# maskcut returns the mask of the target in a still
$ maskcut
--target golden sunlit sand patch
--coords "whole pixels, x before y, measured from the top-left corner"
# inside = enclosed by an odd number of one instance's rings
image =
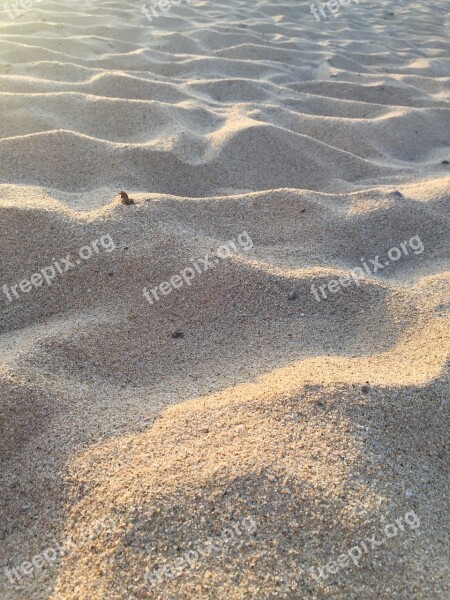
[[[378,598],[437,600],[449,597],[448,518],[449,347],[448,214],[450,184],[449,57],[445,0],[427,4],[366,1],[318,24],[303,0],[253,2],[212,0],[174,5],[150,24],[138,4],[120,1],[50,2],[42,0],[11,20],[5,10],[0,14],[0,135],[2,256],[0,290],[0,461],[0,596],[2,600],[242,599],[291,598],[327,600]],[[417,530],[404,530],[361,558],[361,562],[317,580],[309,574],[412,510],[421,521]],[[143,295],[246,231],[253,247],[222,262],[150,305]],[[151,587],[145,573],[161,569],[245,519],[252,516],[257,530],[240,535],[180,574]],[[405,242],[419,238],[424,251],[408,253],[385,268],[317,300],[311,286],[324,286]],[[112,252],[99,252],[41,286],[28,285],[30,277],[103,237],[113,240]],[[73,542],[63,555],[39,567],[29,562],[67,539]],[[25,289],[10,302],[1,285],[21,287]],[[124,190],[135,204],[123,204],[118,194]],[[6,574],[20,574],[14,587]],[[110,526],[95,527],[106,516]]]

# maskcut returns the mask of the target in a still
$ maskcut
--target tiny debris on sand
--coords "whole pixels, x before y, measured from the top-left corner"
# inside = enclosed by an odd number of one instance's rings
[[[126,192],[122,191],[120,193],[121,201],[123,204],[128,205],[134,204],[134,200],[129,198],[128,194]]]

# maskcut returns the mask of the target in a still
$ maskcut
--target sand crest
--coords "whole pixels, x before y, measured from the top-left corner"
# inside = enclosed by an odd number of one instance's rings
[[[0,598],[5,600],[240,599],[394,599],[443,600],[450,596],[449,530],[449,399],[450,15],[447,2],[354,1],[330,9],[301,0],[163,0],[164,9],[131,1],[30,2],[25,6],[4,5],[0,18],[0,210],[2,242],[0,293]],[[122,202],[118,192],[125,190],[132,202]]]

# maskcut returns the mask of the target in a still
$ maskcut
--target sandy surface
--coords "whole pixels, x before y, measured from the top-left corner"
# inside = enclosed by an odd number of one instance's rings
[[[39,1],[31,4],[12,20],[5,9],[0,16],[0,227],[1,231],[0,304],[0,596],[1,600],[246,599],[278,598],[443,600],[450,597],[449,530],[449,381],[450,17],[448,1],[354,1],[318,23],[305,0],[182,0],[149,22],[138,1]],[[125,189],[135,204],[123,205],[116,194]],[[142,294],[162,284],[152,305]],[[200,261],[208,254],[216,256],[209,268]]]

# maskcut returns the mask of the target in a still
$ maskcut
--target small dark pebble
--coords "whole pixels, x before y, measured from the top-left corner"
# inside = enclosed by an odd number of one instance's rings
[[[303,207],[300,211],[300,213],[305,213],[306,209],[304,208]]]
[[[113,276],[113,272],[111,271],[109,271],[108,274],[109,276]]]
[[[397,190],[393,192],[393,195],[399,197],[399,198],[403,198],[404,197],[402,193],[399,191]]]
[[[365,385],[363,387],[362,385],[361,391],[365,394],[369,393],[370,389],[369,386]]]
[[[290,292],[288,297],[290,301],[291,300],[294,300],[298,298],[298,292],[294,290],[295,291]]]
[[[128,250],[130,248],[128,246],[124,246],[123,248],[124,250]]]
[[[450,163],[448,160],[444,160],[440,163],[444,165],[449,165]]]
[[[183,332],[178,330],[171,334],[171,336],[174,340],[175,339],[183,338],[184,336]]]

